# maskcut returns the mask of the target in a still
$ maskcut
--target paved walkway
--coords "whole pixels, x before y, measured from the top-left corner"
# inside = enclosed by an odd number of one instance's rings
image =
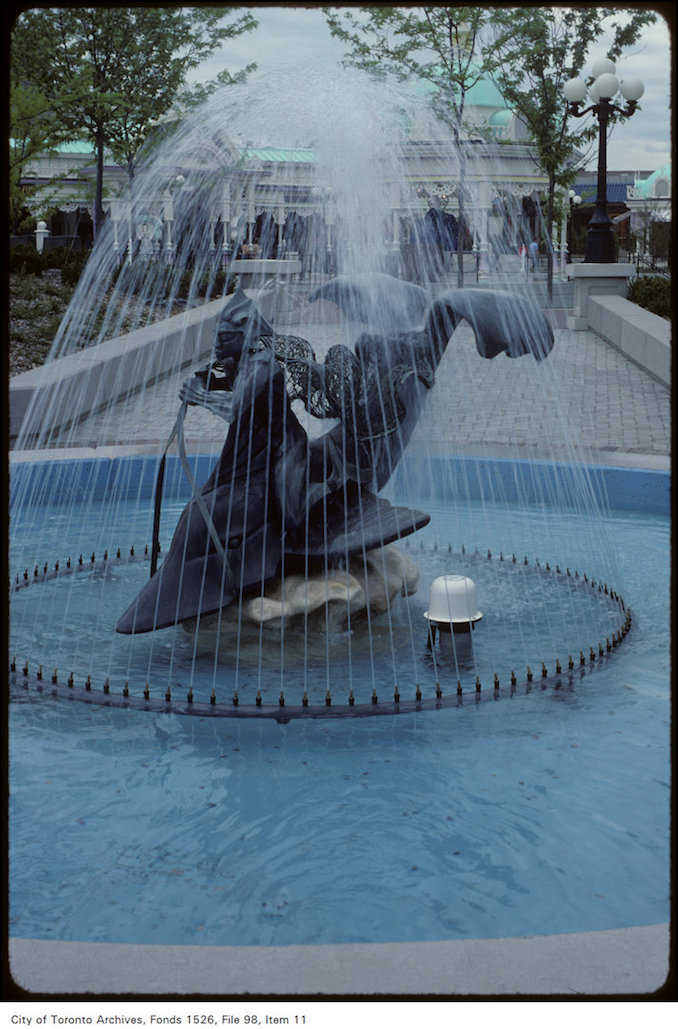
[[[472,331],[465,324],[458,328],[442,360],[434,386],[411,443],[449,453],[502,456],[509,447],[512,456],[594,461],[600,463],[666,468],[670,467],[671,411],[669,391],[592,332],[576,332],[557,326],[565,321],[563,309],[551,310],[556,342],[549,359],[539,364],[529,357],[513,361],[502,355],[490,362],[477,355]],[[59,439],[61,445],[87,446],[124,445],[154,452],[163,448],[178,409],[178,390],[191,371],[186,368],[116,405],[112,411],[93,416]],[[189,448],[211,448],[223,440],[224,423],[195,407],[190,410],[185,429]],[[309,323],[280,330],[309,339],[320,359],[333,342],[353,342],[343,326]],[[545,300],[544,283],[531,283],[535,301]]]
[[[495,454],[508,447],[520,457],[548,456],[560,461],[580,457],[605,463],[668,467],[671,436],[670,392],[593,333],[556,329],[554,351],[540,366],[529,358],[513,361],[502,355],[491,362],[477,357],[471,331],[458,330],[450,351],[445,356],[447,380],[452,385],[449,395],[436,384],[429,406],[418,426],[416,438],[444,445],[456,443],[459,453]]]

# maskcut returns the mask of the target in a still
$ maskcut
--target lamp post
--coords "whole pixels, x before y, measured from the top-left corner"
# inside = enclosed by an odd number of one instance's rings
[[[574,241],[574,212],[578,206],[582,203],[582,198],[571,188],[568,195],[569,203],[568,230],[568,252],[572,256]]]
[[[567,111],[575,117],[582,117],[591,112],[599,119],[599,130],[596,208],[588,228],[585,255],[585,263],[615,263],[615,255],[613,226],[607,211],[607,129],[610,116],[613,111],[631,117],[644,91],[644,84],[638,79],[626,79],[620,83],[615,74],[616,66],[609,58],[601,58],[592,65],[593,82],[589,85],[581,78],[572,78],[564,85],[564,93],[567,104]],[[626,108],[618,107],[613,101],[619,92],[626,102]],[[593,103],[584,109],[580,109],[588,93]]]

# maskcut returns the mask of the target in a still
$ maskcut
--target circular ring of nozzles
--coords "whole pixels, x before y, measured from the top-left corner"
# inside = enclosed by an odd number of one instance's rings
[[[311,703],[305,692],[302,703],[288,702],[281,690],[277,703],[266,703],[259,690],[253,704],[242,703],[237,692],[225,702],[225,698],[217,698],[214,687],[207,703],[195,701],[191,686],[184,702],[165,685],[160,696],[154,696],[151,682],[144,682],[143,691],[134,694],[127,679],[118,694],[106,676],[97,687],[93,669],[82,674],[83,685],[77,684],[72,669],[65,683],[54,668],[49,685],[38,662],[33,674],[26,658],[18,668],[16,656],[10,663],[10,696],[16,696],[27,690],[107,706],[217,717],[269,717],[283,723],[299,717],[354,717],[422,711],[463,705],[471,696],[474,702],[533,692],[534,676],[528,665],[525,678],[520,681],[513,670],[502,678],[495,672],[493,689],[484,689],[479,677],[465,690],[458,681],[455,691],[446,694],[436,681],[434,695],[425,697],[418,683],[413,686],[411,698],[397,686],[391,700],[380,699],[373,688],[371,699],[359,703],[351,689],[346,702],[336,702],[328,689],[321,703]],[[578,666],[570,653],[566,662],[555,661],[555,674],[550,674],[544,661],[539,685],[542,690],[551,685],[557,689],[589,674],[611,657],[632,629],[632,616],[622,597],[607,585],[567,568],[566,572],[535,560],[534,569],[542,575],[578,583],[580,587],[598,593],[620,616],[619,629],[606,638],[606,646],[598,640],[581,648]],[[451,631],[469,631],[483,616],[478,609],[475,582],[464,576],[446,575],[434,580],[425,617],[430,625]],[[109,566],[150,560],[148,546],[141,552],[132,547],[125,555],[120,550],[106,551],[100,560],[93,552],[88,563],[81,557],[76,561],[56,562],[51,569],[47,563],[43,567],[17,574],[13,589],[18,591],[40,582],[75,575],[91,574]],[[530,563],[526,555],[521,563],[527,567]],[[501,686],[507,679],[511,683],[508,688]],[[518,563],[514,553],[510,563]],[[488,550],[487,559],[492,561],[492,553]],[[497,560],[505,561],[503,552]]]

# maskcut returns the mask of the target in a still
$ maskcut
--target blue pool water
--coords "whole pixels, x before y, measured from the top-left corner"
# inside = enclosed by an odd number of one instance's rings
[[[180,628],[130,637],[115,633],[116,620],[149,576],[148,560],[114,561],[91,563],[82,528],[105,521],[104,501],[35,514],[35,524],[23,534],[34,549],[36,535],[41,536],[40,553],[61,555],[61,566],[72,555],[72,571],[45,579],[29,574],[12,596],[11,649],[21,666],[25,660],[33,671],[43,664],[45,677],[60,668],[62,682],[70,672],[81,688],[91,671],[95,689],[108,679],[114,695],[128,682],[132,695],[140,696],[147,682],[153,696],[162,700],[168,682],[176,700],[184,700],[189,686],[197,702],[207,703],[213,687],[220,702],[229,701],[236,687],[243,704],[251,704],[258,689],[265,703],[276,705],[281,687],[287,690],[287,704],[299,704],[304,687],[312,704],[323,704],[327,688],[344,704],[350,685],[359,703],[368,703],[373,688],[382,699],[392,694],[397,681],[404,697],[414,694],[417,683],[432,696],[436,683],[456,693],[457,681],[473,688],[476,676],[490,687],[495,673],[506,686],[514,670],[524,680],[529,665],[539,677],[542,660],[553,673],[556,659],[563,665],[610,639],[624,622],[621,605],[584,582],[584,575],[597,576],[602,557],[587,538],[588,519],[570,513],[566,522],[548,510],[527,512],[507,505],[465,504],[463,518],[452,517],[444,502],[426,504],[432,522],[414,538],[401,541],[397,549],[418,567],[418,589],[384,615],[355,621],[327,635],[315,625],[305,633],[297,622],[285,634],[269,629],[262,646],[257,627],[237,627],[222,633],[220,661],[213,661],[214,637],[207,632],[197,638]],[[429,588],[436,576],[456,573],[471,577],[483,615],[470,637],[441,637],[433,651],[427,647]],[[144,508],[121,503],[116,510],[122,526],[108,527],[113,538],[145,540]],[[179,519],[180,506],[168,505],[164,519],[170,528]],[[15,568],[33,568],[33,561],[19,550],[14,559]],[[478,532],[491,541],[496,553],[476,543]],[[461,549],[457,534],[473,542]],[[85,550],[82,568],[76,555]],[[622,585],[610,578],[610,587]]]
[[[634,620],[632,633],[611,659],[569,689],[544,691],[446,710],[366,719],[289,722],[226,720],[88,706],[29,692],[10,707],[10,929],[13,936],[46,939],[188,944],[269,944],[406,941],[514,936],[617,928],[669,920],[669,709],[669,518],[622,512],[606,519]],[[558,529],[567,545],[576,549],[580,526],[561,515]]]

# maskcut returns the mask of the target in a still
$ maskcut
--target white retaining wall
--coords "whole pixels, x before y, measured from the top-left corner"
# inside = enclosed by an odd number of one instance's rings
[[[587,320],[590,329],[618,350],[631,361],[668,388],[671,382],[671,322],[643,309],[625,298],[616,295],[590,294],[587,299]]]
[[[175,369],[207,359],[213,345],[216,321],[225,302],[222,298],[180,314],[51,362],[13,377],[10,381],[10,438],[16,438],[26,415],[33,406],[39,405],[41,431],[54,431],[76,423],[89,414],[107,407],[112,401],[126,397],[138,388],[137,384],[156,381],[171,373]]]

